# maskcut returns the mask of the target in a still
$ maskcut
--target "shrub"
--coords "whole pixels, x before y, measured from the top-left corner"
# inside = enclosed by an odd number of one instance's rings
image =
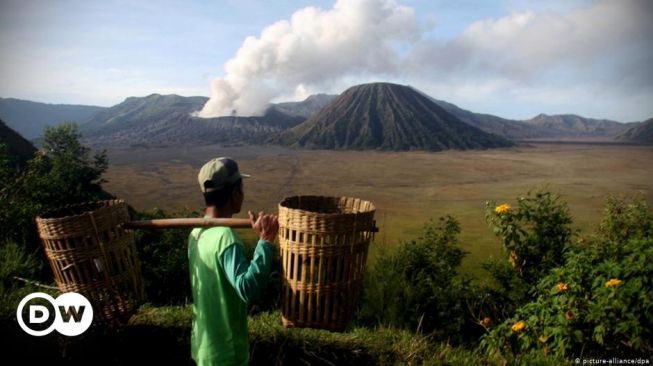
[[[552,353],[558,356],[609,355],[629,356],[650,353],[653,349],[653,299],[650,295],[653,284],[653,236],[640,228],[647,228],[653,223],[651,212],[643,197],[628,203],[611,197],[606,205],[605,215],[597,234],[587,242],[568,251],[564,256],[565,262],[563,266],[554,269],[537,284],[535,299],[519,308],[513,316],[495,328],[482,341],[483,347],[493,354],[520,355],[532,352]],[[623,219],[623,207],[629,207],[631,217],[641,218],[636,220]],[[605,224],[619,221],[618,225]]]
[[[30,287],[23,287],[23,284],[14,279],[15,276],[26,278],[33,278],[40,269],[42,265],[35,257],[27,252],[24,247],[11,243],[6,243],[0,247],[0,318],[5,319],[12,318],[15,314],[16,308],[21,298],[34,290]]]
[[[186,229],[169,229],[163,230],[151,229],[135,230],[135,241],[141,263],[141,271],[148,301],[158,305],[185,304],[192,300],[188,268],[187,239],[190,231]],[[138,220],[159,219],[171,217],[160,209],[154,209],[148,212],[132,213],[133,218]]]
[[[8,150],[0,148],[0,176],[3,180],[3,185],[0,189],[0,220],[3,226],[0,232],[0,243],[13,242],[25,246],[29,252],[35,252],[40,261],[45,261],[45,256],[41,248],[34,218],[46,211],[65,205],[112,197],[101,189],[101,176],[107,168],[107,160],[105,152],[100,152],[92,156],[89,148],[81,145],[79,141],[80,135],[75,124],[64,124],[57,127],[47,128],[44,134],[44,152],[37,152],[22,170],[18,171],[10,164],[15,157],[10,156]],[[50,278],[49,272],[42,271],[39,277],[43,279]]]
[[[466,299],[472,291],[469,279],[459,276],[457,272],[465,253],[458,245],[457,237],[460,231],[459,223],[449,215],[437,221],[427,224],[418,240],[404,243],[392,254],[383,254],[375,263],[366,276],[363,301],[359,316],[361,322],[421,330],[438,338],[460,342],[473,338],[467,329],[470,323],[467,316]]]
[[[514,208],[507,204],[498,205],[494,202],[487,202],[486,207],[486,219],[496,235],[500,238],[504,249],[508,252],[510,263],[519,277],[529,284],[534,284],[551,269],[562,264],[562,256],[565,249],[570,245],[572,237],[571,219],[566,202],[561,201],[559,196],[546,191],[537,191],[518,198],[518,204]]]
[[[562,201],[559,196],[546,191],[535,191],[519,197],[515,208],[506,203],[486,202],[485,219],[495,234],[500,238],[507,260],[490,260],[483,265],[490,275],[490,281],[484,285],[481,291],[482,295],[472,305],[479,317],[479,323],[485,327],[490,323],[497,324],[512,316],[517,308],[534,299],[533,291],[537,282],[553,268],[563,264],[563,253],[571,246],[573,232],[571,228],[572,221],[566,202]],[[486,319],[482,324],[482,319]]]

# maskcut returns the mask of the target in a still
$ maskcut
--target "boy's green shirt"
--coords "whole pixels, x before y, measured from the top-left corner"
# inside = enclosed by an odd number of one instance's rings
[[[243,243],[234,230],[227,227],[216,227],[207,229],[196,228],[190,233],[188,251],[190,276],[193,299],[193,319],[191,339],[191,355],[199,366],[208,365],[247,365],[249,357],[249,346],[247,324],[247,304],[259,297],[266,286],[273,259],[272,245],[264,240],[259,240],[251,263],[245,258]]]

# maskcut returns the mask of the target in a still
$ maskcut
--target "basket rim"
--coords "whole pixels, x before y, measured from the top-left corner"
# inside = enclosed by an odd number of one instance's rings
[[[110,199],[106,200],[90,201],[67,205],[55,208],[38,215],[35,218],[37,222],[45,222],[62,220],[66,220],[74,218],[80,218],[89,214],[90,213],[108,209],[112,209],[120,205],[126,204],[123,199]],[[85,206],[90,206],[93,205],[100,205],[97,208],[85,210],[79,213],[72,215],[53,217],[47,217],[61,211],[67,209],[83,208]]]
[[[295,195],[284,198],[278,205],[278,210],[285,210],[298,213],[304,213],[309,214],[314,216],[325,217],[329,217],[351,215],[361,215],[373,213],[376,211],[376,206],[372,201],[364,199],[348,196],[335,196],[313,195]],[[312,211],[304,209],[294,208],[289,207],[282,205],[288,200],[294,198],[299,198],[302,197],[311,198],[346,199],[357,199],[361,201],[368,202],[370,205],[369,209],[364,211],[350,212],[326,213]]]

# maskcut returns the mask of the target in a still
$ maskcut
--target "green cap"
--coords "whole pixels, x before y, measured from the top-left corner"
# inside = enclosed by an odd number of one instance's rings
[[[233,159],[226,157],[222,157],[209,160],[200,170],[198,176],[199,184],[202,192],[206,193],[221,189],[235,183],[240,179],[250,177],[249,175],[240,173],[237,163]]]

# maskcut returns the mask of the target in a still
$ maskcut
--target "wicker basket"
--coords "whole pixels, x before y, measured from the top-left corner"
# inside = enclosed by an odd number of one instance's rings
[[[282,319],[285,327],[308,327],[342,331],[351,318],[360,292],[369,244],[376,229],[374,219],[375,206],[369,201],[346,197],[296,196],[284,199],[279,205],[279,236],[283,276],[282,287]]]
[[[139,263],[134,242],[133,233],[124,229],[123,224],[129,220],[127,205],[121,200],[109,200],[68,206],[49,212],[36,218],[39,234],[60,292],[77,292],[87,297],[94,307],[94,319],[111,323],[126,321],[143,299],[143,288]]]

